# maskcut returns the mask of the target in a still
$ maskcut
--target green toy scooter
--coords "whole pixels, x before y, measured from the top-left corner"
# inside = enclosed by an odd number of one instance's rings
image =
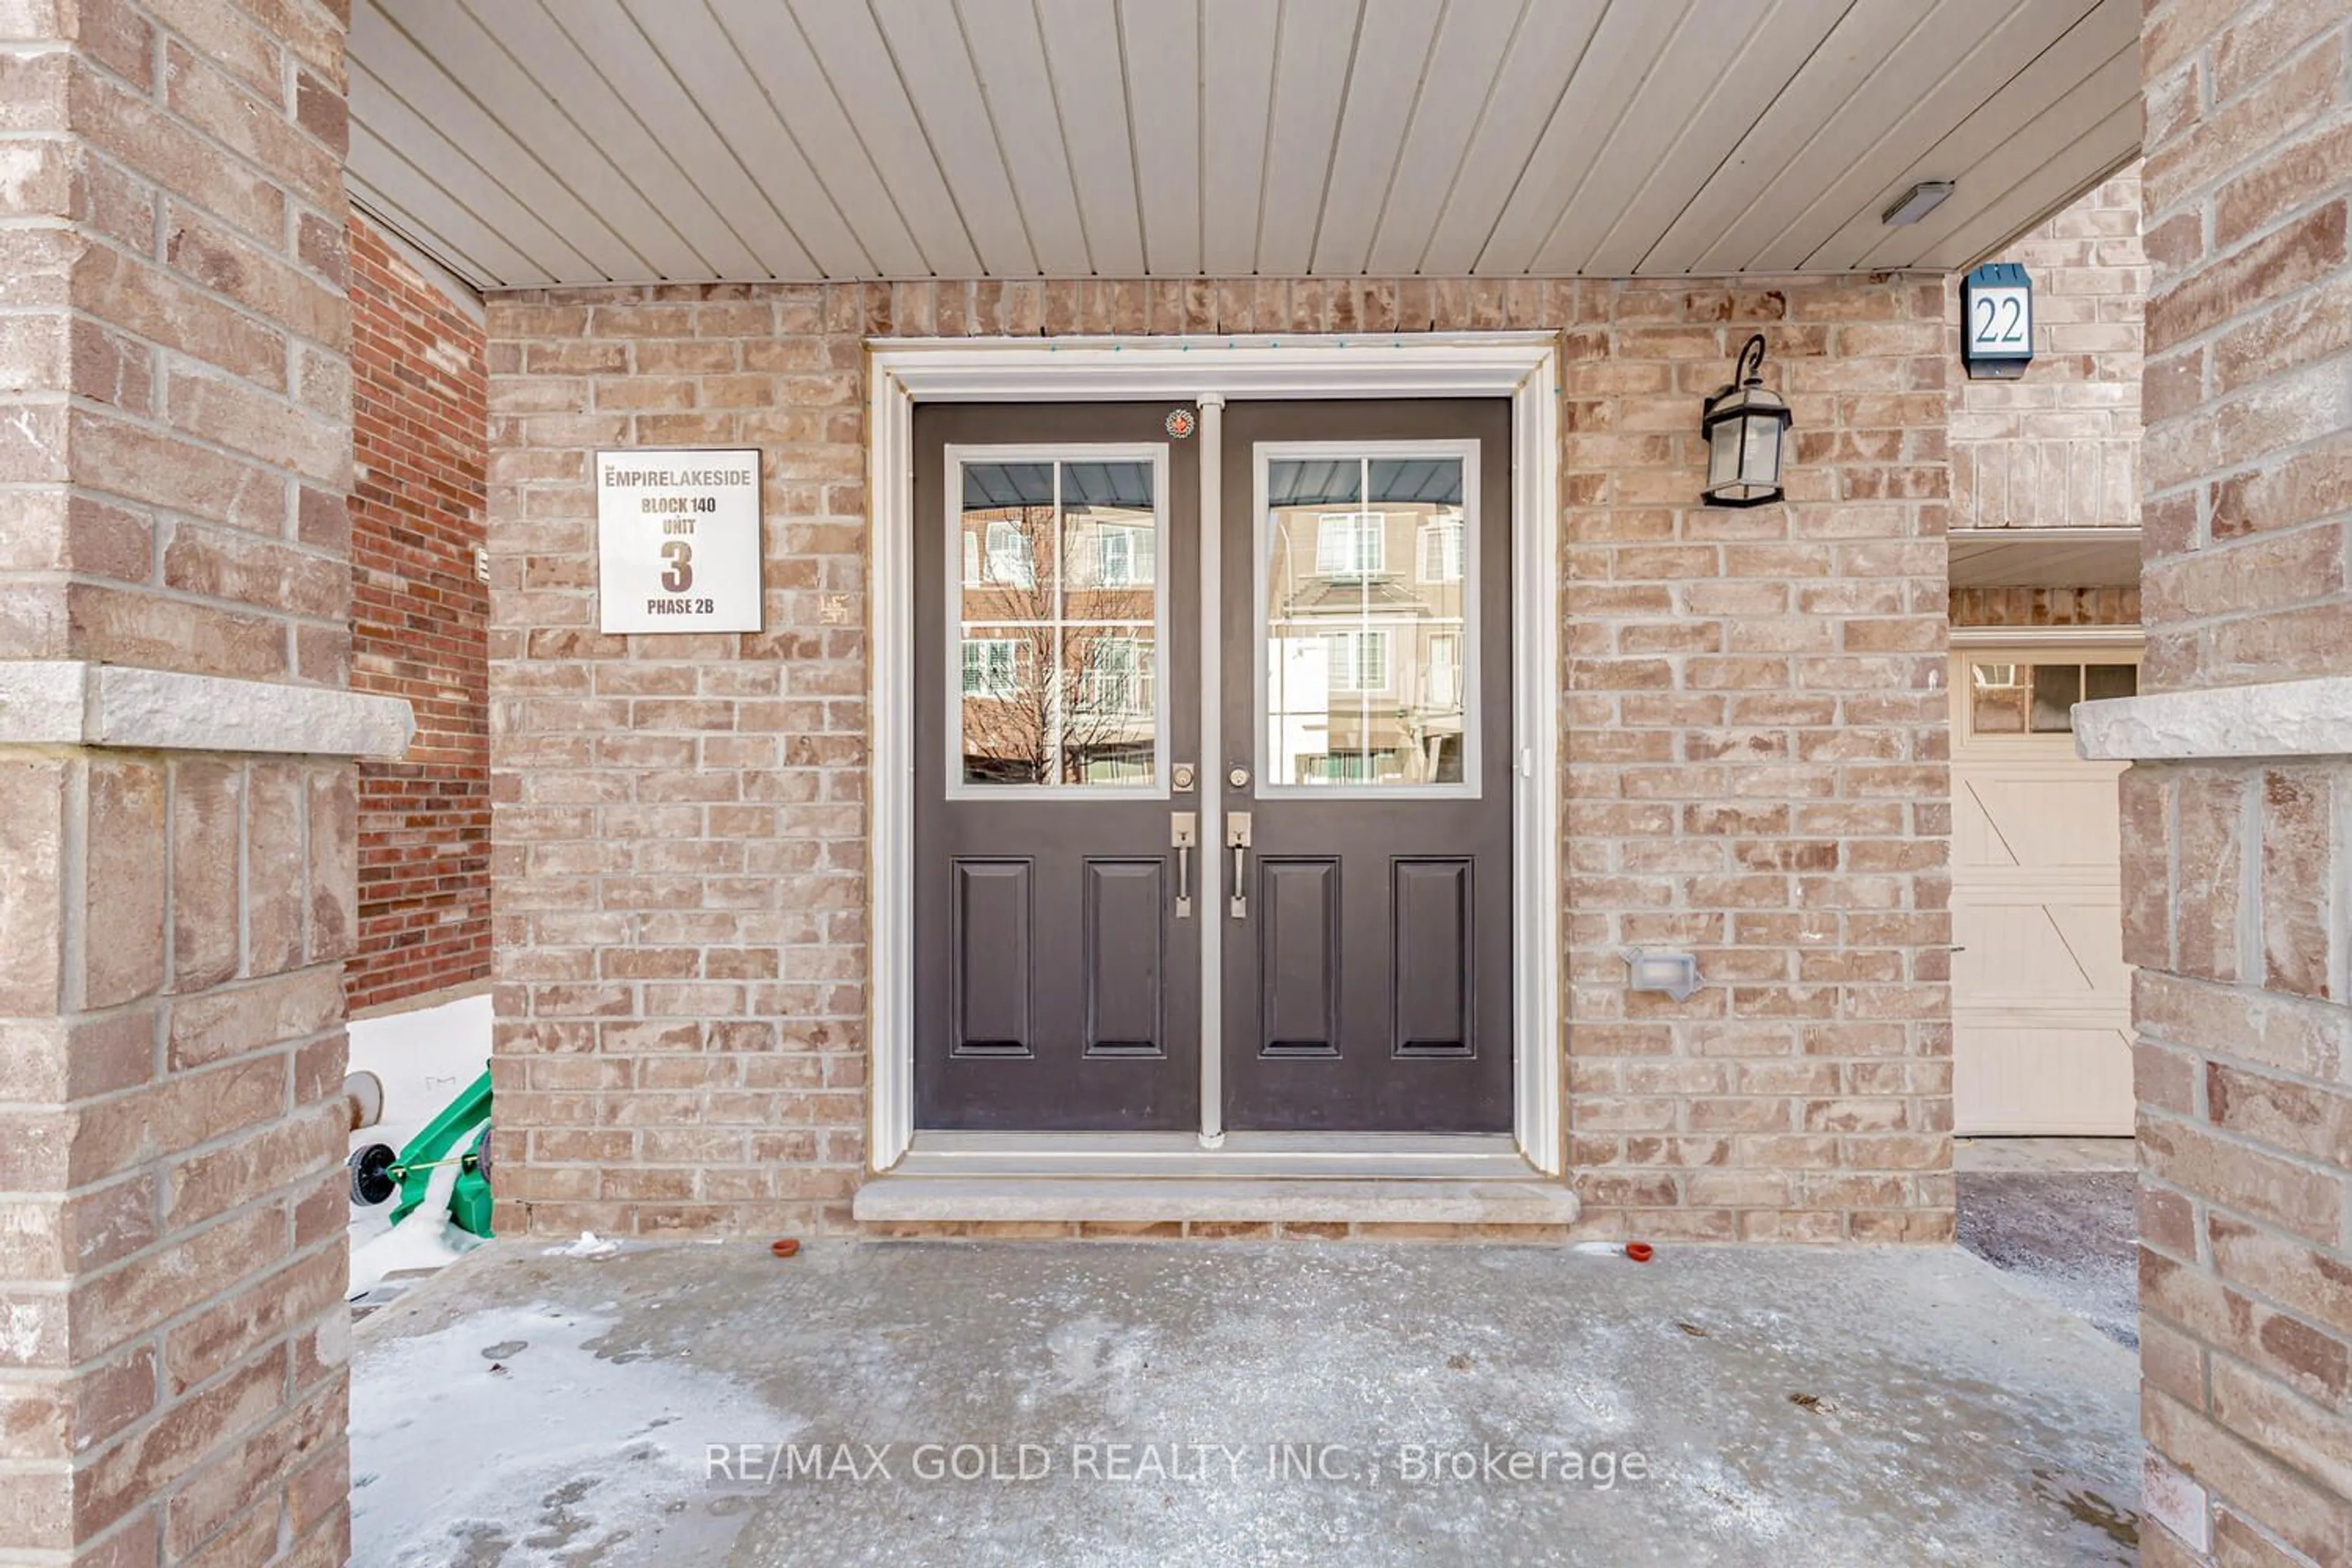
[[[491,1153],[489,1142],[492,1098],[490,1075],[487,1071],[396,1153],[387,1143],[370,1144],[352,1152],[348,1160],[352,1204],[371,1207],[400,1194],[390,1219],[396,1226],[425,1200],[434,1169],[454,1163],[462,1166],[448,1203],[450,1219],[463,1231],[488,1239],[492,1234]]]

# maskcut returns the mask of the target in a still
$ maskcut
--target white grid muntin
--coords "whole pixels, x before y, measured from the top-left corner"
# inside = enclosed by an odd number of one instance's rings
[[[1252,605],[1253,650],[1252,723],[1261,754],[1255,795],[1267,799],[1383,800],[1481,798],[1483,787],[1480,761],[1485,721],[1480,661],[1480,441],[1473,438],[1446,440],[1265,442],[1254,445]],[[1267,597],[1272,568],[1271,467],[1280,461],[1415,459],[1457,460],[1462,466],[1463,574],[1460,591],[1464,613],[1457,618],[1391,616],[1335,624],[1330,630],[1394,630],[1402,626],[1454,626],[1462,640],[1455,674],[1463,713],[1463,780],[1459,783],[1388,784],[1298,784],[1276,779],[1268,769],[1271,748],[1269,653],[1273,621]],[[1354,692],[1367,719],[1376,692]],[[1392,650],[1386,679],[1392,689],[1398,672]],[[1419,526],[1412,547],[1416,557],[1420,552]],[[1369,510],[1374,504],[1366,496],[1357,506]],[[1418,580],[1418,559],[1406,575]]]
[[[1007,801],[1055,797],[1122,801],[1167,798],[1170,794],[1170,660],[1168,655],[1170,551],[1167,446],[1156,443],[950,444],[945,450],[945,510],[940,561],[947,605],[944,695],[961,692],[961,641],[975,630],[1034,624],[1017,621],[963,618],[962,500],[964,470],[973,465],[1046,464],[1055,467],[1056,612],[1066,592],[1061,464],[1146,462],[1152,474],[1153,547],[1153,773],[1149,784],[1042,783],[993,784],[968,783],[963,776],[963,702],[958,698],[944,730],[946,796],[951,800]],[[1061,679],[1058,626],[1067,618],[1056,614],[1055,679]],[[1140,627],[1136,622],[1087,622],[1090,626]],[[1053,763],[1058,773],[1060,759],[1057,744]]]

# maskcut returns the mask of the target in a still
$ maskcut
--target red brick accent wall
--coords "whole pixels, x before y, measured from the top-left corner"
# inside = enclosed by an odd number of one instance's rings
[[[501,1226],[539,1231],[759,1233],[845,1227],[866,1153],[866,531],[863,342],[867,336],[1543,329],[1564,331],[1562,578],[1570,1162],[1591,1234],[1712,1238],[1947,1239],[1951,1234],[1945,528],[1949,495],[1945,279],[1900,276],[1742,282],[1234,281],[679,287],[548,290],[490,301],[493,756],[499,886],[496,1058]],[[766,454],[768,631],[760,636],[605,637],[595,631],[592,450],[627,444],[759,446]],[[1799,429],[1789,505],[1737,511],[1701,509],[1700,408],[1751,331],[1765,331]],[[1620,948],[1639,942],[1696,948],[1707,988],[1683,1003],[1626,993]]]
[[[351,503],[353,622],[352,687],[407,700],[418,724],[415,742],[400,762],[362,763],[360,772],[359,940],[345,976],[352,1006],[362,1008],[486,978],[489,970],[489,814],[487,647],[488,588],[475,576],[475,551],[484,543],[485,372],[482,326],[412,267],[369,223],[354,216],[350,232],[355,474]]]
[[[2352,759],[2334,754],[2136,764],[2124,777],[2125,957],[2137,966],[2141,1187],[2142,1422],[2150,1448],[2142,1561],[2151,1565],[2352,1563],[2352,1006],[2348,1006],[2347,921],[2352,918]],[[2339,0],[2173,1],[2148,5],[2141,39],[2148,147],[2143,180],[2153,284],[2147,308],[2144,680],[2155,691],[2191,693],[2352,672],[2352,15]],[[2210,746],[2213,724],[2179,734]]]

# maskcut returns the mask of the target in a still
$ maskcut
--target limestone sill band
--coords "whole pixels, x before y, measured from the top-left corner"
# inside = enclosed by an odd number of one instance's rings
[[[2082,703],[2074,710],[2074,738],[2079,754],[2088,761],[2155,761],[2271,757],[2352,755],[2352,677],[2321,677],[2274,683],[2156,694]]]
[[[2260,687],[2219,687],[2211,691],[2160,691],[2150,696],[2126,696],[2074,707],[2074,750],[2091,762],[2189,762],[2214,757],[2352,757],[2352,675],[2324,675]]]
[[[408,702],[401,699],[328,689],[71,660],[0,660],[0,745],[68,745],[122,749],[396,758],[405,752],[415,727]]]

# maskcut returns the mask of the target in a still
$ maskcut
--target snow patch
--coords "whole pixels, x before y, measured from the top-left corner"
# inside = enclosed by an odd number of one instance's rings
[[[352,1358],[352,1416],[353,1568],[440,1568],[448,1563],[495,1562],[502,1568],[550,1568],[583,1563],[615,1568],[722,1557],[745,1519],[745,1499],[711,1486],[705,1472],[707,1445],[794,1437],[803,1423],[779,1414],[728,1379],[666,1358],[608,1359],[598,1346],[615,1321],[604,1313],[535,1305],[478,1311],[435,1333],[366,1344]]]
[[[481,1244],[481,1239],[463,1230],[449,1218],[448,1204],[462,1168],[452,1163],[434,1168],[424,1200],[394,1226],[372,1235],[362,1242],[355,1233],[351,1254],[351,1276],[346,1299],[354,1299],[368,1291],[392,1272],[439,1268]]]

